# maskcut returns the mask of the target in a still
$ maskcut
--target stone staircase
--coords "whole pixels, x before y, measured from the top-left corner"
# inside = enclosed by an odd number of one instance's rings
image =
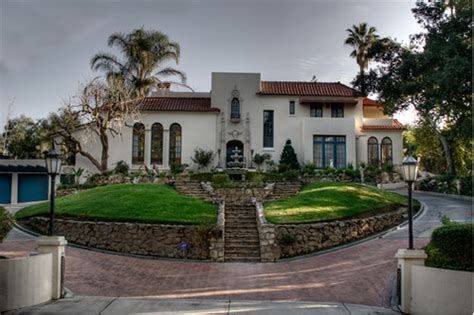
[[[206,190],[202,188],[200,182],[188,181],[176,181],[174,184],[175,189],[180,193],[184,195],[202,199],[209,201],[213,201],[212,197],[210,195]]]
[[[256,219],[256,210],[254,205],[250,204],[226,204],[225,213],[225,249],[224,260],[227,262],[256,262],[260,261],[260,245]]]
[[[294,182],[276,182],[274,188],[273,187],[273,192],[269,197],[270,200],[283,199],[291,197],[297,194],[298,194],[301,189],[302,185],[301,182],[297,181],[292,181]]]

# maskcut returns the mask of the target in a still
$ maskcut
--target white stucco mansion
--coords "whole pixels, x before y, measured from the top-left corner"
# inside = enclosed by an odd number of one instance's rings
[[[327,166],[343,167],[350,163],[355,166],[361,163],[390,163],[398,166],[402,160],[402,132],[404,128],[398,121],[383,114],[383,106],[367,98],[357,97],[353,89],[338,82],[303,82],[261,81],[259,73],[212,73],[212,88],[211,93],[159,91],[141,102],[141,121],[134,122],[133,127],[123,128],[120,137],[111,138],[109,167],[113,168],[117,162],[123,160],[134,169],[144,165],[168,169],[173,162],[193,166],[191,159],[196,147],[216,152],[215,164],[225,168],[235,147],[242,151],[244,161],[249,167],[254,154],[269,153],[277,164],[286,139],[290,139],[300,162],[313,162],[320,168]],[[75,166],[94,172],[98,170],[86,159],[78,154]],[[90,152],[100,152],[97,143],[89,142],[83,146]]]

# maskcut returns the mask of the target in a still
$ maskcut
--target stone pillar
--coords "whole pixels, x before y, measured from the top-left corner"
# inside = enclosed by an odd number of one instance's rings
[[[394,257],[398,258],[398,267],[401,273],[400,289],[401,293],[401,310],[405,313],[411,313],[411,302],[412,298],[411,289],[411,276],[412,266],[417,265],[423,266],[424,262],[427,257],[426,253],[422,250],[417,250],[399,249]]]
[[[51,253],[53,257],[52,269],[52,299],[57,299],[61,298],[63,294],[62,290],[63,290],[62,282],[64,275],[62,275],[61,261],[65,255],[65,246],[67,242],[63,236],[41,236],[37,241],[37,249],[40,254],[47,253]]]

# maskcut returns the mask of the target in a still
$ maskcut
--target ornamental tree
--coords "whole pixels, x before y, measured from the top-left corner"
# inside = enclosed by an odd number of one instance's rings
[[[289,138],[286,142],[282,152],[281,155],[279,163],[279,171],[282,172],[290,170],[299,170],[300,166],[294,149],[292,146],[291,141]]]

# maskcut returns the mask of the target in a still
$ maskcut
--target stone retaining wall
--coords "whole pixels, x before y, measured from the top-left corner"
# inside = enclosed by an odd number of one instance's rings
[[[186,225],[171,225],[136,223],[81,221],[66,219],[55,219],[55,234],[64,236],[69,242],[81,245],[119,252],[134,254],[176,258],[207,259],[211,257],[211,248],[213,253],[212,258],[216,260],[223,256],[223,232],[219,226],[214,226],[211,231],[208,226]],[[49,222],[48,217],[30,217],[32,218],[21,219],[20,223],[33,227],[46,235]],[[184,242],[189,244],[189,249],[185,252],[181,250],[179,245]]]
[[[281,253],[279,257],[291,257],[305,254],[337,246],[343,244],[355,241],[397,225],[403,221],[407,209],[401,208],[395,212],[387,213],[371,217],[319,223],[307,224],[275,225],[276,229],[276,241],[279,245]]]

